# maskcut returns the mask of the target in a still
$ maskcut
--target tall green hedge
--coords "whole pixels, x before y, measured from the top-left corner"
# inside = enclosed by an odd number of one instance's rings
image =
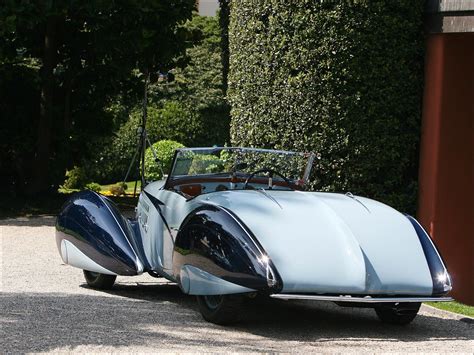
[[[381,200],[405,211],[413,212],[415,205],[422,83],[423,40],[422,23],[423,0],[378,0],[329,1],[307,0],[290,1],[278,0],[233,0],[231,4],[229,32],[230,65],[228,98],[232,108],[231,136],[234,145],[282,148],[317,152],[320,157],[315,168],[313,187],[318,190],[335,191],[349,191]]]

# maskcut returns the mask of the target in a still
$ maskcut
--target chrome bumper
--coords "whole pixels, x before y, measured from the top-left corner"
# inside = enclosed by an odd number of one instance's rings
[[[424,296],[416,297],[373,297],[367,296],[363,297],[345,296],[333,296],[317,295],[295,294],[274,294],[269,296],[273,298],[287,300],[308,300],[321,301],[344,302],[369,303],[393,303],[416,302],[446,302],[453,301],[453,298],[449,297],[422,297]]]

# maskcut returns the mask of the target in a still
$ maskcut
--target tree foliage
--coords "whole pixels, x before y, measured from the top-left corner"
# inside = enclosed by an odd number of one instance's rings
[[[225,98],[225,91],[223,67],[221,56],[222,52],[222,41],[218,17],[204,17],[195,15],[192,20],[187,22],[185,27],[193,36],[192,44],[186,51],[187,57],[189,61],[187,65],[175,71],[175,83],[171,86],[155,86],[155,91],[151,94],[152,102],[159,102],[165,100],[171,100],[178,101],[186,107],[189,112],[197,117],[201,130],[198,134],[191,131],[188,135],[192,139],[184,144],[200,146],[222,145],[229,140],[229,133],[230,109]]]
[[[138,129],[141,123],[142,112],[139,108],[135,108],[131,113],[128,119],[118,130],[115,135],[92,142],[91,155],[84,159],[83,164],[88,175],[88,180],[97,181],[103,183],[109,183],[122,180],[136,151],[139,138]],[[198,124],[196,117],[184,106],[180,103],[175,101],[166,101],[161,109],[153,105],[148,107],[147,130],[148,139],[152,142],[156,142],[166,139],[173,140],[187,144],[191,141],[192,137],[199,132],[201,128]],[[138,179],[137,168],[131,172],[131,179]],[[135,168],[137,167],[138,159],[135,163]]]
[[[154,181],[159,180],[163,178],[162,172],[165,174],[169,174],[172,167],[172,163],[175,151],[180,148],[184,147],[181,143],[171,140],[160,140],[152,145],[153,149],[149,147],[146,151],[145,156],[145,176],[147,181]],[[155,159],[155,153],[158,160],[160,161],[158,163]]]
[[[423,1],[392,1],[388,0],[340,2],[304,0],[288,2],[277,0],[240,0],[231,2],[231,14],[229,31],[230,67],[228,96],[232,107],[231,135],[234,144],[239,145],[314,151],[320,155],[313,179],[315,189],[331,191],[351,191],[381,200],[403,210],[413,211],[415,203],[422,81],[422,19]]]
[[[222,73],[220,28],[217,17],[203,17],[195,15],[184,26],[190,35],[186,53],[187,61],[186,66],[172,70],[176,80],[170,83],[154,78],[149,88],[149,98],[147,128],[148,137],[152,143],[165,139],[177,141],[187,146],[204,146],[223,145],[229,141],[229,107],[225,99]],[[136,150],[137,140],[137,129],[141,122],[142,108],[141,104],[136,106],[115,134],[106,141],[102,140],[95,143],[90,155],[84,161],[91,180],[107,183],[122,179]],[[135,169],[132,174],[132,178],[137,178]]]
[[[230,0],[219,0],[220,7],[219,16],[219,20],[221,35],[221,51],[222,71],[224,90],[225,94],[227,91],[227,87],[229,67],[229,29],[230,7]]]
[[[185,46],[189,32],[181,25],[190,17],[195,4],[194,0],[146,1],[127,0],[123,1],[27,1],[5,0],[0,8],[0,79],[2,90],[11,85],[20,87],[20,81],[34,93],[30,96],[15,95],[14,101],[2,103],[8,113],[21,102],[31,111],[27,120],[31,130],[24,134],[27,145],[14,145],[11,129],[15,128],[14,122],[2,131],[0,138],[6,138],[7,154],[1,153],[2,169],[14,169],[7,182],[9,188],[16,184],[18,191],[29,190],[33,193],[54,187],[60,180],[66,167],[79,162],[87,151],[84,142],[99,136],[105,136],[122,123],[119,117],[127,117],[126,111],[117,116],[111,114],[110,108],[119,105],[130,107],[141,93],[140,72],[161,70],[165,71],[184,63]],[[19,74],[15,78],[9,74],[15,71]],[[11,157],[21,157],[14,162]]]

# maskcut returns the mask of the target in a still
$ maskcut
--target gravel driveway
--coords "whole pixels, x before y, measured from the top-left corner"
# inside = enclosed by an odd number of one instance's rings
[[[73,351],[78,352],[175,352],[179,351],[194,352],[250,351],[279,352],[353,352],[357,351],[384,352],[461,352],[472,353],[474,349],[474,326],[472,320],[424,306],[415,321],[406,327],[385,325],[379,322],[372,310],[341,308],[329,303],[276,301],[262,301],[249,306],[248,313],[242,322],[235,326],[225,327],[210,324],[202,320],[193,297],[183,295],[177,287],[163,280],[144,276],[129,278],[118,278],[118,283],[112,292],[95,291],[86,287],[80,270],[62,264],[55,245],[53,216],[0,220],[0,284],[1,294],[0,317],[0,353]]]

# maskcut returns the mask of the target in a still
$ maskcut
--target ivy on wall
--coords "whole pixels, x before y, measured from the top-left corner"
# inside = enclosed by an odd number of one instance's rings
[[[313,188],[325,191],[348,191],[381,200],[399,209],[413,213],[416,203],[418,147],[420,132],[423,51],[422,0],[333,1],[233,0],[231,4],[229,31],[230,70],[228,84],[228,99],[232,108],[231,136],[234,145],[263,147],[317,152],[319,157],[313,176]]]

